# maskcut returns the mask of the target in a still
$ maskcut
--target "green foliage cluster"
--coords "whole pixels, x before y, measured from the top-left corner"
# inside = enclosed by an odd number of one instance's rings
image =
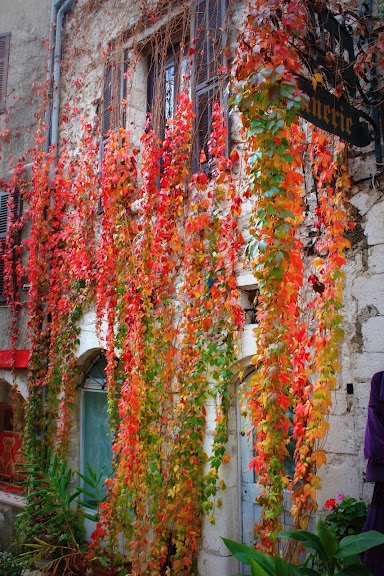
[[[2,551],[0,554],[0,576],[21,576],[23,573],[24,565],[18,557],[14,556],[11,552],[7,551]]]
[[[363,529],[368,510],[368,506],[365,502],[359,501],[351,497],[344,497],[340,503],[335,506],[325,519],[326,523],[335,534],[339,538],[350,535],[359,534]]]
[[[224,543],[233,555],[242,563],[250,566],[252,576],[332,576],[336,575],[353,576],[372,576],[371,571],[362,565],[359,554],[378,545],[384,544],[384,535],[376,531],[371,531],[346,537],[339,541],[336,535],[320,517],[316,526],[317,534],[302,530],[295,530],[282,532],[278,535],[283,538],[290,538],[299,542],[307,549],[311,550],[301,565],[288,564],[278,554],[272,557],[265,553],[248,546],[223,538]]]
[[[64,569],[64,574],[72,574],[72,568],[80,561],[85,550],[85,537],[84,518],[82,510],[74,505],[81,491],[72,485],[73,473],[65,461],[60,460],[56,453],[52,456],[49,449],[44,449],[34,458],[25,455],[26,463],[21,465],[21,472],[27,477],[22,483],[25,488],[27,504],[17,519],[16,527],[17,531],[16,540],[19,556],[24,562],[32,566],[38,561],[47,560],[46,569],[56,571]]]

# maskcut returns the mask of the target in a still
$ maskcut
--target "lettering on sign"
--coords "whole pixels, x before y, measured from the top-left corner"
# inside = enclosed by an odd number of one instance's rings
[[[300,115],[308,121],[325,130],[338,136],[347,142],[358,147],[364,147],[368,145],[375,139],[376,134],[376,126],[368,114],[351,106],[344,98],[338,98],[330,92],[321,88],[314,89],[311,82],[301,77],[298,80],[298,86],[309,97],[309,101],[301,110]]]

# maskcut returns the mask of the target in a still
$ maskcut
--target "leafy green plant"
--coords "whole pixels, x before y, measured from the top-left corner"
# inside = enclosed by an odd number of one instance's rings
[[[346,497],[341,494],[339,496],[339,503],[337,503],[335,499],[328,499],[324,507],[333,510],[325,517],[325,522],[334,533],[339,538],[349,535],[359,534],[363,529],[368,510],[368,505],[362,501],[358,501],[354,498],[350,497]]]
[[[0,576],[22,576],[25,566],[23,562],[18,557],[14,556],[11,552],[7,551],[2,551],[0,554]]]
[[[27,504],[19,519],[19,525],[28,528],[26,537],[23,542],[18,536],[18,543],[22,550],[19,557],[33,565],[36,561],[47,560],[44,571],[51,570],[56,573],[59,568],[65,568],[65,574],[71,574],[70,565],[74,566],[81,561],[84,551],[82,545],[85,535],[83,512],[75,506],[76,499],[80,493],[79,489],[72,487],[71,482],[73,474],[65,461],[60,460],[56,452],[52,457],[49,449],[43,449],[37,458],[33,459],[25,456],[27,462],[21,465],[21,473],[27,477],[22,483],[25,488]],[[39,533],[34,530],[37,524]]]
[[[100,503],[104,501],[105,497],[103,494],[103,488],[104,484],[103,477],[104,466],[99,473],[87,462],[86,467],[89,474],[84,474],[77,472],[83,483],[78,488],[79,495],[81,494],[83,498],[75,501],[81,506],[85,506],[84,517],[96,522],[99,520],[99,509]]]
[[[287,563],[277,554],[272,557],[263,552],[234,541],[223,538],[224,543],[232,554],[243,564],[250,565],[252,576],[331,576],[335,575],[354,576],[372,576],[371,571],[362,565],[359,554],[373,547],[384,543],[384,535],[378,532],[373,531],[345,537],[340,541],[320,517],[316,526],[317,534],[302,530],[295,530],[282,532],[278,535],[283,538],[291,538],[300,542],[307,549],[312,550],[301,565],[295,565]]]

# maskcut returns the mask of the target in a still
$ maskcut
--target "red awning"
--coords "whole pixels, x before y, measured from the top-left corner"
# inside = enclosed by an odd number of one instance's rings
[[[30,350],[14,350],[0,350],[0,368],[12,368],[12,366],[15,368],[27,368],[30,356]]]

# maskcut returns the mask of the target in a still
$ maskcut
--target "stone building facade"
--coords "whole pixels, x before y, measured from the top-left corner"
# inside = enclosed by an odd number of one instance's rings
[[[46,92],[46,78],[54,83],[53,98],[50,102],[48,135],[51,144],[58,145],[64,137],[71,153],[77,154],[82,118],[96,119],[102,133],[122,121],[130,131],[133,144],[139,147],[150,100],[160,98],[155,89],[151,92],[148,87],[152,75],[156,74],[153,50],[165,69],[167,106],[173,107],[175,70],[184,60],[175,52],[192,37],[190,17],[185,15],[190,2],[166,2],[155,14],[156,2],[90,0],[64,1],[34,0],[21,9],[18,4],[3,0],[0,10],[0,37],[11,32],[5,109],[0,111],[1,178],[9,180],[8,154],[19,159],[33,144],[34,131],[39,127],[36,117],[42,112],[40,93]],[[369,501],[372,487],[364,481],[365,463],[362,450],[371,376],[384,368],[384,298],[384,235],[382,223],[384,216],[384,182],[374,145],[362,149],[350,148],[349,159],[353,183],[351,198],[356,226],[351,236],[352,248],[348,250],[343,310],[345,338],[340,345],[340,372],[329,419],[330,428],[325,441],[328,458],[321,471],[322,488],[318,495],[319,513],[324,513],[324,502],[340,493]],[[215,526],[204,517],[203,537],[199,554],[199,574],[209,576],[220,570],[224,575],[236,572],[239,568],[220,540],[221,536],[246,542],[251,542],[250,530],[260,511],[254,503],[257,487],[253,474],[247,467],[252,450],[242,432],[244,426],[236,397],[241,372],[247,378],[254,368],[251,361],[256,346],[253,335],[253,297],[257,287],[251,272],[238,258],[237,281],[246,318],[237,364],[233,366],[233,401],[230,414],[228,451],[232,462],[223,472],[226,488],[221,509],[215,512]],[[87,455],[96,445],[87,443],[92,435],[97,439],[103,424],[101,414],[97,411],[96,429],[86,427],[86,410],[103,411],[100,395],[92,394],[104,376],[100,354],[104,346],[102,335],[95,328],[95,311],[90,309],[81,321],[77,359],[79,370],[79,387],[76,394],[68,461],[74,470],[82,470]],[[14,407],[11,388],[15,383],[21,397],[27,402],[27,367],[29,344],[25,309],[19,314],[19,333],[12,368],[12,346],[9,332],[10,314],[5,300],[0,308],[0,375],[1,405]],[[244,3],[232,1],[221,24],[228,46],[234,50],[243,16]],[[0,493],[0,532],[5,535],[10,515],[21,503],[19,497],[7,493],[5,477]],[[230,148],[236,146],[241,150],[236,113],[230,115]],[[110,57],[117,51],[124,55],[123,70],[119,76]],[[56,60],[49,59],[44,42],[59,50]],[[248,213],[245,205],[241,222],[246,236]],[[214,403],[206,409],[214,422]],[[1,546],[8,546],[10,539],[7,534]],[[27,281],[21,299],[27,300]],[[206,93],[196,91],[195,102]],[[84,400],[87,394],[92,397],[87,408]],[[208,416],[207,442],[210,437],[210,420]],[[57,25],[63,33],[57,39]],[[122,107],[116,109],[116,98]],[[22,235],[28,236],[28,225]],[[56,37],[50,33],[56,28]]]
[[[0,114],[0,192],[2,200],[0,212],[1,228],[1,250],[3,254],[5,236],[8,225],[7,218],[8,214],[7,199],[9,194],[14,194],[3,186],[3,182],[8,182],[16,169],[16,165],[19,158],[25,163],[23,156],[33,147],[38,118],[41,114],[43,107],[41,96],[46,87],[47,73],[47,44],[50,34],[50,20],[51,4],[49,0],[36,0],[23,5],[6,0],[0,6],[0,91],[1,97]],[[8,488],[12,475],[7,458],[9,442],[13,459],[20,446],[24,422],[23,417],[27,395],[27,367],[30,344],[26,328],[27,321],[26,310],[23,309],[15,326],[19,332],[15,342],[11,344],[11,313],[6,301],[4,289],[4,262],[2,258],[0,266],[0,382],[1,439],[2,467],[1,514],[1,549],[6,549],[10,546],[13,536],[13,520],[23,502],[18,493],[10,493]],[[28,290],[28,282],[25,278],[20,293],[21,300],[26,303]],[[16,203],[16,212],[20,213],[22,209],[21,195],[17,193],[15,197]],[[29,235],[26,227],[21,233],[19,241],[23,240]],[[12,435],[16,439],[12,446]],[[16,353],[10,352],[14,348]],[[15,370],[11,369],[13,363]]]

